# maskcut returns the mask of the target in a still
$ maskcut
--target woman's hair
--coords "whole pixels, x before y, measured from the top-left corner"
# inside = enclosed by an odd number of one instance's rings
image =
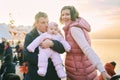
[[[73,6],[65,6],[61,9],[61,13],[62,14],[62,12],[62,11],[67,9],[71,11],[70,12],[71,20],[74,21],[78,18],[79,18],[79,14],[75,7]],[[61,16],[60,14],[60,21],[62,24],[62,20],[61,17],[62,15]]]

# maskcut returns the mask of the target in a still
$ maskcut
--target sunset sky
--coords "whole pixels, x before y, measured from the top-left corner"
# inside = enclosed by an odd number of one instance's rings
[[[99,37],[104,38],[120,38],[120,0],[0,0],[0,23],[6,23],[8,24],[10,19],[9,17],[9,13],[13,14],[12,15],[12,17],[15,21],[15,25],[25,25],[25,26],[29,25],[31,26],[33,24],[34,20],[34,16],[37,12],[42,11],[46,12],[49,16],[50,21],[57,21],[59,24],[59,17],[61,8],[65,5],[72,5],[76,7],[79,12],[80,16],[86,19],[90,24],[92,28],[92,32],[91,33],[93,38]]]

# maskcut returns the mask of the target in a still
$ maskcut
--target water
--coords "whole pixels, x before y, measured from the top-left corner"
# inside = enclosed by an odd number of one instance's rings
[[[96,39],[92,40],[92,46],[95,51],[98,55],[103,63],[104,64],[108,62],[115,61],[117,64],[115,70],[117,74],[120,74],[120,39]]]

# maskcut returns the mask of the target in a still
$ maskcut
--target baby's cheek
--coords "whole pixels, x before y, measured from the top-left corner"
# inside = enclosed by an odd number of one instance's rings
[[[56,34],[59,32],[55,31],[55,35]]]

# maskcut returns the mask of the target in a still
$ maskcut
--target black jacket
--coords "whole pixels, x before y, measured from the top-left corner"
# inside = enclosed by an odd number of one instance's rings
[[[0,75],[3,75],[3,79],[8,73],[15,73],[16,72],[15,68],[15,64],[13,62],[9,61],[5,61],[1,66],[0,73]]]
[[[0,45],[0,55],[2,55],[4,50],[4,43],[6,42],[1,42]]]
[[[4,48],[3,57],[9,55],[13,56],[12,55],[12,47],[8,46],[7,50],[6,48],[5,50]]]
[[[24,60],[28,62],[28,72],[30,79],[31,80],[60,80],[58,77],[52,62],[50,58],[48,61],[48,66],[47,73],[45,77],[42,77],[37,74],[38,66],[37,68],[38,60],[38,54],[39,52],[38,47],[36,48],[34,53],[33,53],[28,52],[28,50],[26,48],[34,39],[40,35],[38,33],[35,27],[31,32],[26,35],[25,39],[23,52],[24,54]],[[63,45],[59,42],[55,40],[53,40],[54,44],[54,46],[50,48],[53,49],[55,51],[60,52],[58,53],[63,53],[65,51]]]

